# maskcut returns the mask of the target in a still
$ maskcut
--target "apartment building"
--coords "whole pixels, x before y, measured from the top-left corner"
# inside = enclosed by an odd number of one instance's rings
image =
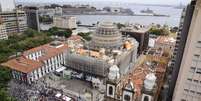
[[[67,29],[73,29],[77,28],[77,23],[76,25],[77,20],[76,22],[76,17],[70,16],[61,16],[63,17],[59,16],[57,16],[53,18],[53,26],[60,28]]]
[[[128,25],[124,28],[121,29],[122,34],[128,36],[128,35],[134,38],[139,42],[138,53],[139,54],[140,54],[148,48],[149,38],[149,31],[150,27],[149,26],[145,26],[136,24],[137,25]]]
[[[9,11],[13,11],[15,8],[15,0],[0,0],[0,12]]]
[[[194,1],[193,1],[185,8],[184,8],[181,16],[179,28],[179,31],[177,35],[176,42],[173,54],[173,58],[172,59],[169,73],[171,77],[169,80],[171,82],[168,82],[169,86],[168,95],[170,97],[167,97],[166,101],[168,101],[172,100],[172,98],[174,90],[176,83],[180,68],[182,59],[184,55],[183,55],[185,47],[186,42],[188,35],[189,30],[191,23],[193,14],[195,7],[196,2]]]
[[[182,59],[180,66],[180,68],[174,91],[173,99],[171,100],[176,101],[200,101],[201,97],[201,28],[200,30],[201,22],[201,0],[196,0],[192,2],[195,4],[195,8],[193,13],[193,17],[191,22],[189,31],[188,32],[188,36],[186,42],[184,51]]]
[[[176,39],[172,38],[174,37],[164,36],[158,36],[156,40],[155,41],[155,48],[159,48],[157,49],[161,48],[162,50],[171,51],[171,52],[174,51],[175,43],[176,43]]]
[[[5,25],[6,31],[10,36],[10,34],[19,33],[25,31],[27,28],[27,19],[26,15],[24,11],[16,10],[12,11],[10,11],[0,12],[0,16],[2,19],[2,21]]]
[[[64,69],[63,64],[65,64],[65,61],[67,49],[67,45],[63,43],[58,41],[54,41],[54,42],[37,47],[26,51],[19,57],[10,60],[5,63],[1,64],[3,65],[10,68],[12,70],[12,74],[13,78],[29,84],[30,84],[42,77],[49,73],[59,70]]]
[[[40,32],[40,28],[39,15],[39,11],[37,7],[27,7],[23,9],[25,10],[27,17],[27,23],[28,27],[36,30],[39,32]]]
[[[5,29],[5,25],[1,23],[0,26],[0,40],[3,39],[8,39],[8,36]]]

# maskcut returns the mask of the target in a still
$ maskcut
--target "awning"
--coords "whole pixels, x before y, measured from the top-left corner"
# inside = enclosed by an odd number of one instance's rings
[[[56,70],[56,72],[60,72],[65,70],[67,68],[63,66],[59,68]]]

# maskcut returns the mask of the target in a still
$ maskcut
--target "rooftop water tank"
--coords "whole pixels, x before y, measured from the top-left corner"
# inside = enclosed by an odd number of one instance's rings
[[[151,74],[146,75],[145,82],[144,80],[144,85],[145,89],[149,91],[153,90],[156,80],[156,77],[154,73],[149,73]]]

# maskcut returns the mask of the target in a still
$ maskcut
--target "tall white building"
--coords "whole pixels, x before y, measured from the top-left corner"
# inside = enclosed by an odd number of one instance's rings
[[[188,32],[188,36],[186,42],[182,60],[181,63],[179,73],[174,91],[173,99],[171,100],[176,101],[200,101],[201,97],[201,27],[200,29],[201,23],[201,0],[194,0],[194,3],[196,3],[195,10],[194,8],[193,17],[191,23],[190,28]]]
[[[5,26],[6,33],[9,35],[11,34],[20,33],[26,30],[27,28],[27,17],[24,11],[17,10],[15,7],[15,1],[13,0],[0,0],[0,17],[2,22]]]
[[[13,11],[15,8],[15,0],[0,0],[0,12],[9,11]]]
[[[3,39],[8,39],[8,36],[5,29],[5,25],[4,24],[0,24],[0,40]]]
[[[56,27],[66,29],[73,29],[77,28],[77,26],[76,21],[77,23],[76,17],[72,16],[61,16],[63,17],[59,16],[57,16],[53,18],[53,25]]]

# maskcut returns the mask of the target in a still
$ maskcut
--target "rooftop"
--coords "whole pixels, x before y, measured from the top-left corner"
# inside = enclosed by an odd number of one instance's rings
[[[176,41],[177,40],[172,37],[166,36],[160,36],[158,37],[157,38],[155,42],[157,45],[157,43],[160,44],[170,44],[170,45],[175,43]]]
[[[137,66],[135,67],[133,71],[132,71],[127,75],[121,78],[121,82],[120,85],[121,85],[118,91],[116,91],[120,93],[118,94],[122,94],[121,89],[125,87],[128,83],[129,79],[134,85],[134,92],[136,92],[136,96],[139,97],[141,96],[141,92],[143,89],[144,85],[144,81],[147,75],[151,73],[154,73],[155,74],[157,79],[156,82],[157,87],[160,86],[161,82],[159,81],[163,80],[163,77],[161,76],[164,76],[166,69],[167,60],[168,60],[167,58],[156,56],[146,55],[141,58],[142,62]],[[158,92],[158,89],[157,90]]]
[[[24,73],[28,73],[36,69],[41,67],[43,64],[42,62],[29,59],[26,58],[26,57],[20,56],[22,57],[19,57],[15,59],[9,60],[8,62],[1,64],[12,69],[17,70],[15,71],[20,71]]]
[[[126,27],[121,29],[121,31],[133,32],[140,33],[144,33],[148,32],[151,27],[150,26],[146,26],[138,24],[134,24],[136,25],[126,25]]]

